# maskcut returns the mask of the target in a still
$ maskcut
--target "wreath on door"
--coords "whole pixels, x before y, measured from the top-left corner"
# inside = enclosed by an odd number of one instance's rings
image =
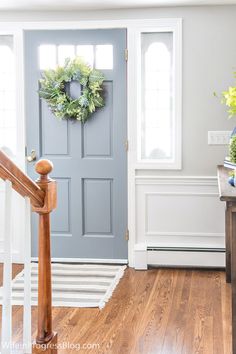
[[[100,71],[93,69],[79,57],[74,58],[76,59],[66,59],[65,63],[63,67],[59,66],[54,71],[53,69],[45,70],[42,74],[42,78],[40,82],[39,96],[47,102],[48,106],[55,116],[60,119],[66,119],[77,120],[85,123],[91,115],[96,109],[104,106],[104,100],[101,94],[102,92],[102,85],[104,80],[104,76]],[[81,86],[81,93],[79,97],[75,99],[70,96],[67,89],[71,82],[78,82]]]

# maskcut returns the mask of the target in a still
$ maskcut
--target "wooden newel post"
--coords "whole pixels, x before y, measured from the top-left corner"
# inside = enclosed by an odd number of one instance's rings
[[[57,200],[56,182],[48,177],[48,174],[53,170],[53,164],[47,160],[40,160],[36,163],[35,170],[40,176],[36,182],[45,194],[44,204],[43,207],[33,207],[33,210],[39,214],[39,226],[38,249],[38,318],[38,331],[36,339],[36,344],[33,345],[33,354],[39,353],[56,354],[57,352],[56,346],[57,342],[57,334],[52,331],[52,299],[51,276],[51,262],[50,239],[50,214],[52,210],[56,208]]]

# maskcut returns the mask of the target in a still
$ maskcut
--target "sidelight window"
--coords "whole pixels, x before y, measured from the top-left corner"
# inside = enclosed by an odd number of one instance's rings
[[[177,169],[181,169],[181,99],[181,48],[180,25],[177,20],[177,24],[172,24],[172,26],[140,30],[138,36],[138,44],[137,55],[138,59],[137,110],[137,163],[139,168]]]

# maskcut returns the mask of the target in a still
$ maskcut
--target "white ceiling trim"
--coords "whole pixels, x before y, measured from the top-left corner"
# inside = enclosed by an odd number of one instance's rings
[[[111,0],[0,0],[0,10],[3,11],[58,11],[87,10],[97,10],[114,9],[137,8],[141,8],[171,6],[179,6],[220,5],[236,5],[236,0],[121,0],[117,1]]]

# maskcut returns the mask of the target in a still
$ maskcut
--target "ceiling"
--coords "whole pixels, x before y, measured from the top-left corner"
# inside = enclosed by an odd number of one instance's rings
[[[0,10],[3,11],[60,11],[65,10],[69,11],[74,10],[99,10],[110,9],[133,8],[156,7],[160,6],[164,6],[205,5],[225,5],[236,4],[236,0],[117,0],[119,1],[113,0],[0,0]]]

